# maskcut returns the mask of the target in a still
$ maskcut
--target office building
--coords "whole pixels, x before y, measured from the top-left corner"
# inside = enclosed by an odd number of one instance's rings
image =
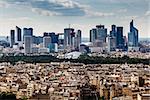
[[[123,32],[123,27],[117,27],[116,41],[116,45],[117,49],[122,49],[123,51],[124,47],[124,43]]]
[[[54,32],[49,33],[45,32],[43,38],[43,44],[44,48],[48,48],[50,53],[58,52],[58,45],[59,39],[59,35],[54,33]]]
[[[79,50],[81,42],[81,37],[82,33],[81,30],[77,30],[77,31],[75,39],[76,46],[74,47],[78,50]]]
[[[49,52],[51,53],[58,52],[58,44],[56,43],[50,43],[48,49],[49,47]]]
[[[43,39],[43,47],[48,48],[50,43],[51,43],[51,37],[49,36],[44,36]]]
[[[66,48],[70,46],[71,46],[71,42],[72,40],[71,39],[74,33],[74,29],[72,28],[65,28],[64,31],[64,47]]]
[[[33,36],[33,43],[38,45],[39,44],[43,43],[43,37],[41,36]]]
[[[74,29],[72,28],[65,28],[64,31],[64,47],[65,49],[70,48],[71,48],[72,45],[70,44],[73,44],[73,40],[72,40],[74,36]]]
[[[21,27],[20,29],[17,25],[16,27],[17,39],[18,42],[21,42],[22,40]]]
[[[24,40],[25,50],[25,54],[28,54],[32,53],[33,37],[33,29],[31,28],[25,28],[23,29],[24,37],[23,35]]]
[[[108,36],[106,39],[107,46],[107,50],[108,52],[115,51],[116,47],[116,38],[114,37]]]
[[[24,36],[24,40],[25,48],[25,54],[31,54],[32,52],[32,36]]]
[[[97,40],[97,29],[96,28],[92,28],[94,29],[90,30],[90,42],[93,42],[91,43],[95,42],[96,38]]]
[[[112,37],[116,37],[117,35],[117,29],[116,25],[112,25],[111,27],[110,36]]]
[[[33,28],[24,28],[23,31],[23,38],[24,40],[24,36],[33,36]]]
[[[10,47],[14,47],[13,46],[15,43],[15,30],[11,30],[10,33]]]
[[[128,34],[128,49],[130,50],[134,50],[138,51],[139,50],[138,43],[138,29],[135,28],[133,24],[133,19],[130,23],[130,32]]]
[[[107,30],[104,25],[98,25],[96,26],[97,30],[97,40],[99,40],[103,42],[104,44],[106,42],[107,32]]]

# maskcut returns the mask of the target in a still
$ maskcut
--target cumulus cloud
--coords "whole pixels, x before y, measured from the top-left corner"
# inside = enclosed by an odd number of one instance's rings
[[[107,16],[111,16],[114,14],[112,13],[108,13],[96,12],[89,9],[91,8],[87,5],[84,5],[79,3],[72,0],[6,0],[8,3],[13,4],[25,5],[31,7],[31,9],[32,11],[42,15],[51,16],[61,16],[59,15],[64,16],[95,16],[100,17],[105,16],[103,17]]]
[[[40,9],[36,8],[32,8],[32,11],[41,15],[50,16],[60,16],[62,14],[60,13],[54,12]]]
[[[145,16],[150,16],[150,10],[148,11],[146,11]]]
[[[94,12],[89,10],[85,10],[87,16],[92,17],[90,16],[95,17],[104,17],[113,16],[114,14],[115,13],[110,13],[98,12]]]
[[[127,12],[127,9],[121,9],[117,11],[119,13],[123,13]]]
[[[120,19],[125,20],[130,20],[139,18],[139,16],[134,15],[132,16],[125,16],[120,18]]]
[[[10,5],[8,3],[1,1],[0,2],[0,8],[6,8]]]
[[[8,3],[13,4],[26,5],[31,7],[32,11],[37,11],[42,13],[39,14],[52,15],[58,15],[73,16],[81,16],[85,14],[84,9],[85,9],[85,5],[82,5],[78,3],[71,0],[6,0]]]

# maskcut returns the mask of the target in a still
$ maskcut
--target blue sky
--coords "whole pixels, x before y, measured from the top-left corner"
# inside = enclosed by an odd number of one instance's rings
[[[110,31],[110,26],[113,24],[124,27],[124,35],[128,34],[129,28],[129,23],[133,18],[134,20],[134,25],[139,29],[139,33],[140,37],[150,37],[150,0],[0,0],[0,36],[5,36],[9,35],[10,29],[15,29],[16,25],[22,28],[25,27],[33,27],[34,29],[34,34],[37,35],[42,35],[44,31],[45,32],[58,32],[62,33],[64,28],[69,27],[69,23],[72,27],[76,29],[81,29],[83,34],[83,37],[89,37],[89,31],[90,29],[95,27],[95,25],[100,24],[104,24]]]

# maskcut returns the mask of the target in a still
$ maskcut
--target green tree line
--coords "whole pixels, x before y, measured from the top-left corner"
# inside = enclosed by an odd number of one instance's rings
[[[0,62],[9,62],[13,64],[15,64],[15,62],[22,61],[26,62],[27,63],[42,63],[57,62],[61,62],[66,61],[82,63],[87,64],[122,64],[126,63],[131,64],[137,64],[141,63],[146,64],[150,64],[150,60],[149,59],[135,58],[129,58],[128,56],[120,57],[114,57],[116,58],[108,57],[98,57],[90,56],[86,54],[83,55],[82,55],[77,59],[59,59],[53,56],[49,55],[32,56],[4,56],[0,58]]]

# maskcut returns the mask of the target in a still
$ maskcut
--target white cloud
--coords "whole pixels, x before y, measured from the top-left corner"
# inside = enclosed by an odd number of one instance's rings
[[[104,17],[113,16],[115,14],[113,13],[108,13],[98,12],[94,12],[87,9],[86,11],[85,9],[86,15],[86,16],[93,17]]]
[[[136,16],[132,15],[134,16],[124,16],[119,19],[125,20],[129,20],[136,19],[139,17],[135,15]]]
[[[6,2],[0,1],[0,8],[5,8],[9,7],[9,4]]]
[[[127,9],[121,9],[117,11],[119,13],[123,13],[127,12]]]
[[[45,10],[36,8],[32,8],[32,11],[41,15],[50,16],[59,16],[63,14],[52,11]]]
[[[28,17],[21,17],[17,18],[8,18],[8,21],[31,21],[32,19]]]
[[[150,10],[148,11],[146,11],[145,16],[150,16]]]

